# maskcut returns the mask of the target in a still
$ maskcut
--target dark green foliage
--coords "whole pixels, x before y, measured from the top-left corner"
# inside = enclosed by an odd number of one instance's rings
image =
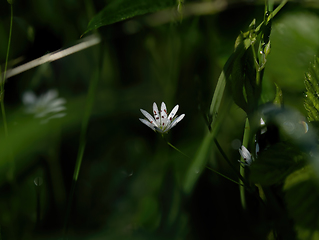
[[[256,38],[259,32],[255,30],[255,19],[250,25],[250,30],[244,33],[241,33],[237,38],[235,44],[235,48],[234,52],[228,60],[224,68],[227,83],[231,91],[231,94],[235,103],[245,111],[249,114],[256,110],[259,97],[261,93],[261,86],[260,81],[258,84],[259,79],[257,79],[257,71],[255,62],[257,60],[253,54],[255,46]]]
[[[292,179],[288,179],[288,186],[285,187],[285,198],[289,212],[296,224],[304,228],[311,230],[319,230],[319,211],[318,207],[319,197],[319,188],[318,184],[315,179],[310,172],[312,171],[308,168],[305,168],[296,173],[292,175]],[[311,176],[306,179],[297,175],[309,175]]]
[[[294,97],[293,105],[304,100],[289,93],[286,86],[296,85],[291,76],[298,72],[287,61],[308,62],[298,54],[284,55],[283,50],[291,51],[290,44],[277,46],[279,40],[296,39],[284,29],[289,21],[289,33],[305,29],[315,34],[299,34],[313,43],[311,49],[317,48],[316,20],[310,17],[318,13],[303,13],[304,18],[298,18],[294,11],[283,11],[273,19],[274,32],[270,21],[256,25],[266,12],[260,3],[230,3],[221,8],[215,8],[215,1],[137,0],[76,1],[37,1],[25,0],[13,5],[14,23],[9,69],[43,55],[75,44],[81,34],[108,25],[100,32],[101,40],[100,44],[10,78],[5,86],[5,102],[10,137],[4,138],[3,125],[0,121],[0,239],[61,239],[70,192],[81,132],[81,123],[86,115],[85,149],[68,221],[69,229],[65,239],[146,239],[192,240],[197,239],[295,239],[295,229],[301,227],[308,231],[318,229],[318,191],[316,175],[319,171],[318,165],[311,166],[315,171],[311,177],[299,177],[311,153],[315,164],[319,154],[315,151],[317,135],[311,130],[305,134],[303,116],[283,106],[283,98]],[[43,125],[32,115],[26,115],[21,100],[22,94],[29,89],[40,95],[50,89],[56,89],[66,101],[67,115]],[[187,157],[169,146],[162,137],[140,123],[140,108],[150,111],[152,103],[165,101],[169,110],[178,103],[180,107],[178,114],[186,113],[185,119],[167,135],[167,140],[187,155]],[[251,166],[243,168],[247,174],[242,177],[246,199],[246,211],[242,208],[237,184],[240,173],[238,145],[242,138],[244,123],[249,114],[250,129],[248,150],[254,151],[255,132],[260,130],[260,115],[266,121],[267,132],[256,138],[262,147],[260,153]],[[3,72],[9,23],[10,5],[3,0],[0,4],[0,63]],[[268,94],[273,87],[273,96],[263,102],[272,101],[281,107],[272,105],[267,109],[260,106],[260,94]],[[94,94],[87,98],[90,81],[100,75]],[[172,22],[155,26],[148,20],[155,16]],[[142,27],[135,33],[122,30],[132,22]],[[177,5],[183,3],[183,20],[176,23]],[[310,79],[307,83],[315,100],[318,92]],[[239,34],[234,47],[234,41],[241,29],[245,29],[255,16],[258,20],[251,23],[248,30]],[[92,100],[92,113],[85,115],[85,106]],[[200,114],[200,110],[208,118],[209,132]],[[309,45],[301,41],[293,41],[301,49]],[[317,67],[308,72],[313,77],[318,78]],[[318,111],[317,105],[307,97],[306,102]],[[268,66],[269,62],[282,75],[276,75]],[[197,91],[194,83],[197,78],[203,84]],[[227,178],[208,170],[206,166],[219,172]],[[261,82],[266,83],[271,87],[261,89]],[[132,21],[110,25],[133,17]],[[267,68],[263,80],[263,68],[267,61]],[[276,94],[273,82],[279,83]],[[151,17],[138,17],[149,12]],[[227,83],[230,93],[224,91]],[[299,82],[302,76],[294,76]],[[213,96],[209,114],[208,107]],[[12,152],[14,161],[10,162]]]
[[[298,149],[294,146],[290,144],[281,142],[274,145],[266,149],[259,155],[257,160],[252,164],[251,169],[251,178],[252,182],[267,186],[275,184],[279,184],[283,182],[288,175],[294,171],[305,165],[305,162],[302,155]]]
[[[161,10],[166,8],[171,7],[177,4],[175,0],[133,0],[135,1],[127,0],[113,0],[101,11],[96,15],[91,20],[88,25],[87,29],[84,34],[88,33],[88,32],[98,28],[104,26],[121,21],[140,15]]]
[[[314,14],[304,11],[296,12],[290,14],[284,14],[278,17],[274,23],[271,36],[271,53],[268,57],[266,74],[278,84],[281,88],[289,91],[290,92],[300,92],[304,90],[304,84],[302,79],[309,66],[309,63],[313,60],[313,56],[318,53],[319,31],[319,19],[318,14]],[[288,100],[286,99],[286,105]]]
[[[306,89],[304,106],[308,112],[308,120],[311,121],[319,121],[319,58],[315,57],[314,61],[311,64],[308,71],[305,74],[305,83]]]

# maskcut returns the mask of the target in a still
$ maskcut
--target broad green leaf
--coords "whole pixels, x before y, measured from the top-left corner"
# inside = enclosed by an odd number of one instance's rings
[[[184,193],[189,194],[192,190],[196,182],[204,168],[207,161],[207,155],[210,148],[212,144],[212,142],[215,136],[216,135],[209,132],[208,132],[202,142],[186,174],[185,180],[184,183]]]
[[[189,167],[185,177],[183,189],[186,194],[190,194],[195,184],[201,173],[205,167],[207,161],[207,157],[209,150],[211,147],[213,140],[217,134],[221,124],[224,119],[225,114],[229,112],[230,102],[229,100],[228,103],[225,108],[220,115],[214,122],[211,132],[207,132],[206,136],[204,137],[202,142],[196,153],[194,158]]]
[[[250,30],[244,33],[241,33],[237,38],[235,42],[235,48],[234,52],[230,57],[224,67],[223,72],[219,80],[220,81],[224,81],[226,78],[226,83],[231,92],[231,95],[235,103],[241,108],[248,113],[252,112],[256,108],[259,97],[260,99],[261,89],[260,84],[258,85],[256,81],[256,68],[254,62],[253,50],[257,35],[261,32],[256,32],[254,28],[254,20],[250,26]],[[219,88],[217,92],[215,90],[214,96],[211,107],[211,116],[217,116],[217,109],[220,97],[223,92]],[[215,93],[218,94],[215,99]],[[224,86],[221,83],[220,86]],[[219,86],[219,83],[216,85]]]
[[[313,62],[312,62],[308,71],[306,72],[305,77],[305,83],[306,89],[305,100],[304,104],[305,108],[308,112],[308,120],[311,121],[319,121],[319,59],[316,57]]]
[[[100,27],[112,24],[136,16],[161,10],[167,8],[171,7],[177,4],[175,0],[133,0],[135,1],[127,0],[113,0],[101,11],[96,15],[92,18],[88,25],[87,29],[83,35],[91,31]]]
[[[239,61],[238,59],[241,59],[245,51],[251,44],[248,38],[244,40],[243,34],[240,34],[236,40],[235,45],[235,50],[233,54],[229,58],[224,66],[222,71],[219,77],[214,93],[210,108],[210,123],[215,120],[218,114],[221,102],[224,92],[227,83],[229,85],[232,93],[233,98],[236,104],[245,110],[246,108],[246,102],[244,97],[242,91],[238,91],[239,89],[243,89],[243,82],[241,77],[241,73],[238,72],[241,71],[241,67],[234,69],[235,63]],[[238,75],[238,77],[231,76],[231,74]]]
[[[312,178],[304,181],[298,182],[294,184],[285,190],[285,198],[287,205],[288,210],[290,214],[294,220],[296,224],[304,228],[312,230],[319,230],[319,210],[318,206],[319,198],[319,187]]]
[[[316,15],[309,12],[291,12],[283,15],[279,18],[274,20],[271,38],[271,54],[269,54],[267,62],[267,69],[265,73],[269,79],[273,79],[283,90],[296,91],[303,91],[304,85],[302,80],[304,74],[307,70],[309,62],[313,60],[313,56],[318,53],[319,31],[319,17]]]
[[[297,147],[284,143],[279,143],[272,146],[265,150],[260,154],[258,158],[251,166],[251,180],[256,183],[260,183],[262,185],[267,186],[275,184],[282,183],[289,174],[305,165],[305,162],[301,153],[295,148]]]

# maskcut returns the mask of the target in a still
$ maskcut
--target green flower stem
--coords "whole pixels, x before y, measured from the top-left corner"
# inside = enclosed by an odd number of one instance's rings
[[[211,168],[207,166],[206,167],[206,168],[223,177],[229,180],[230,181],[235,183],[241,186],[245,187],[245,185],[234,180],[226,176]]]
[[[237,182],[234,180],[213,169],[207,166],[205,166],[206,168],[223,177],[239,185],[244,186],[244,184]],[[183,155],[188,158],[190,158],[190,157],[177,148],[169,142],[166,139],[167,144]],[[216,144],[216,142],[217,142],[219,150],[221,151],[223,156],[224,156],[225,160],[226,158],[227,160],[232,167],[233,167],[229,161],[227,157],[221,148],[216,139],[214,139]],[[238,174],[238,171],[235,172],[239,175],[238,177],[243,180],[242,181],[242,182],[246,181],[242,178],[242,176]]]
[[[269,22],[284,6],[288,1],[289,0],[283,0],[277,8],[272,12],[271,13],[268,17],[266,21]],[[265,20],[261,22],[259,26],[255,29],[255,33],[256,31],[257,35],[265,23]]]
[[[63,239],[66,239],[66,235],[68,228],[68,224],[74,196],[75,189],[79,174],[83,157],[86,143],[85,135],[86,137],[87,128],[93,105],[94,101],[94,97],[97,87],[97,85],[99,77],[99,69],[97,69],[90,82],[90,84],[88,94],[88,98],[82,123],[81,131],[80,136],[79,148],[75,167],[74,171],[73,178],[70,195],[69,198],[67,210],[65,219],[63,233]]]
[[[281,10],[282,7],[283,9],[284,5],[289,1],[287,0],[283,0],[279,6],[273,11],[271,13],[268,18],[268,22],[269,21]]]
[[[8,129],[6,115],[4,103],[4,86],[6,79],[6,73],[8,64],[9,54],[10,50],[12,33],[13,17],[13,7],[11,3],[10,6],[11,11],[10,22],[10,26],[8,43],[4,71],[3,78],[2,80],[1,69],[0,70],[0,86],[1,90],[0,94],[1,110],[3,122],[4,130],[5,137],[8,138],[9,132],[8,134]],[[10,161],[11,165],[8,174],[8,180],[12,182],[14,177],[14,160],[12,150],[10,144]]]
[[[247,148],[249,140],[250,132],[250,127],[248,118],[246,118],[245,128],[243,137],[243,141],[242,145],[246,147]],[[240,186],[240,194],[241,202],[243,209],[246,209],[245,190],[246,189],[242,186]],[[242,177],[239,182],[240,183],[242,184],[243,183],[241,179],[244,178],[245,180],[245,168],[244,166],[240,166],[240,174]],[[241,157],[240,161],[244,161],[243,157]]]
[[[1,90],[0,97],[1,105],[1,109],[3,120],[5,135],[7,138],[8,136],[8,130],[6,118],[4,103],[4,85],[6,78],[7,65],[8,65],[9,54],[11,42],[12,32],[13,14],[13,7],[11,3],[10,6],[11,10],[10,25],[9,36],[7,50],[5,65],[4,72],[4,76],[2,80],[1,78]]]
[[[190,157],[177,148],[169,142],[166,140],[167,144],[183,155],[188,158],[190,158]]]
[[[214,138],[214,142],[216,146],[226,161],[232,169],[234,172],[238,177],[244,185],[247,185],[244,178],[243,177],[234,166],[230,161],[225,153],[221,147],[219,143],[216,138]],[[242,185],[241,183],[240,185]]]
[[[275,0],[265,0],[265,3],[266,11],[272,12],[273,11],[274,1]]]

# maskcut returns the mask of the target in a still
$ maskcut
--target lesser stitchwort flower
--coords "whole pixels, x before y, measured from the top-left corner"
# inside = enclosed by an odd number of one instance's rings
[[[243,162],[239,160],[238,161],[246,166],[250,166],[252,162],[254,159],[250,153],[245,146],[242,145],[240,149],[239,147],[239,152],[242,157],[243,158],[245,162]],[[259,151],[259,147],[258,145],[258,149]]]
[[[23,94],[22,100],[26,108],[26,110],[25,108],[26,113],[33,114],[35,118],[46,118],[40,123],[45,123],[49,121],[50,119],[55,118],[61,118],[65,116],[67,114],[64,112],[67,108],[63,105],[66,103],[66,100],[62,98],[58,98],[58,92],[55,90],[49,90],[47,93],[43,94],[39,97],[35,97],[37,96],[33,93],[34,92],[28,91]]]
[[[153,104],[153,110],[154,118],[147,112],[145,110],[141,109],[140,110],[144,116],[148,119],[148,121],[144,119],[139,118],[140,121],[149,127],[153,130],[162,133],[166,133],[184,118],[185,114],[183,114],[177,117],[176,113],[177,113],[179,106],[180,105],[176,105],[170,113],[169,116],[166,109],[166,105],[163,101],[161,105],[161,110],[159,111],[157,106],[155,102]]]

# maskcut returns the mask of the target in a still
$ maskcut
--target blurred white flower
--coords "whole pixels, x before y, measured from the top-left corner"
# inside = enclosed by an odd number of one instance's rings
[[[254,160],[252,156],[245,146],[242,145],[240,149],[239,147],[239,152],[241,156],[244,160],[244,162],[243,162],[239,160],[238,161],[246,166],[250,166],[253,160]],[[258,152],[259,150],[259,144],[258,146]]]
[[[28,91],[23,94],[22,99],[24,106],[25,104],[25,109],[26,113],[30,114],[34,114],[35,119],[36,118],[43,118],[45,119],[41,121],[41,123],[45,123],[54,118],[61,118],[65,116],[67,114],[64,112],[67,108],[63,105],[66,103],[66,100],[62,98],[58,98],[58,92],[54,89],[50,90],[46,93],[38,97],[31,91]]]
[[[176,105],[173,109],[169,115],[168,114],[166,108],[166,106],[164,102],[162,102],[161,107],[161,111],[159,112],[158,108],[155,102],[153,104],[153,110],[154,118],[147,112],[145,110],[141,109],[140,110],[144,116],[148,119],[148,121],[140,118],[139,120],[153,130],[162,133],[166,133],[184,118],[185,114],[183,114],[177,117],[176,113],[177,113],[179,106],[180,105]]]
[[[267,130],[266,124],[265,123],[263,119],[261,117],[260,119],[261,133],[262,134],[264,134]]]

